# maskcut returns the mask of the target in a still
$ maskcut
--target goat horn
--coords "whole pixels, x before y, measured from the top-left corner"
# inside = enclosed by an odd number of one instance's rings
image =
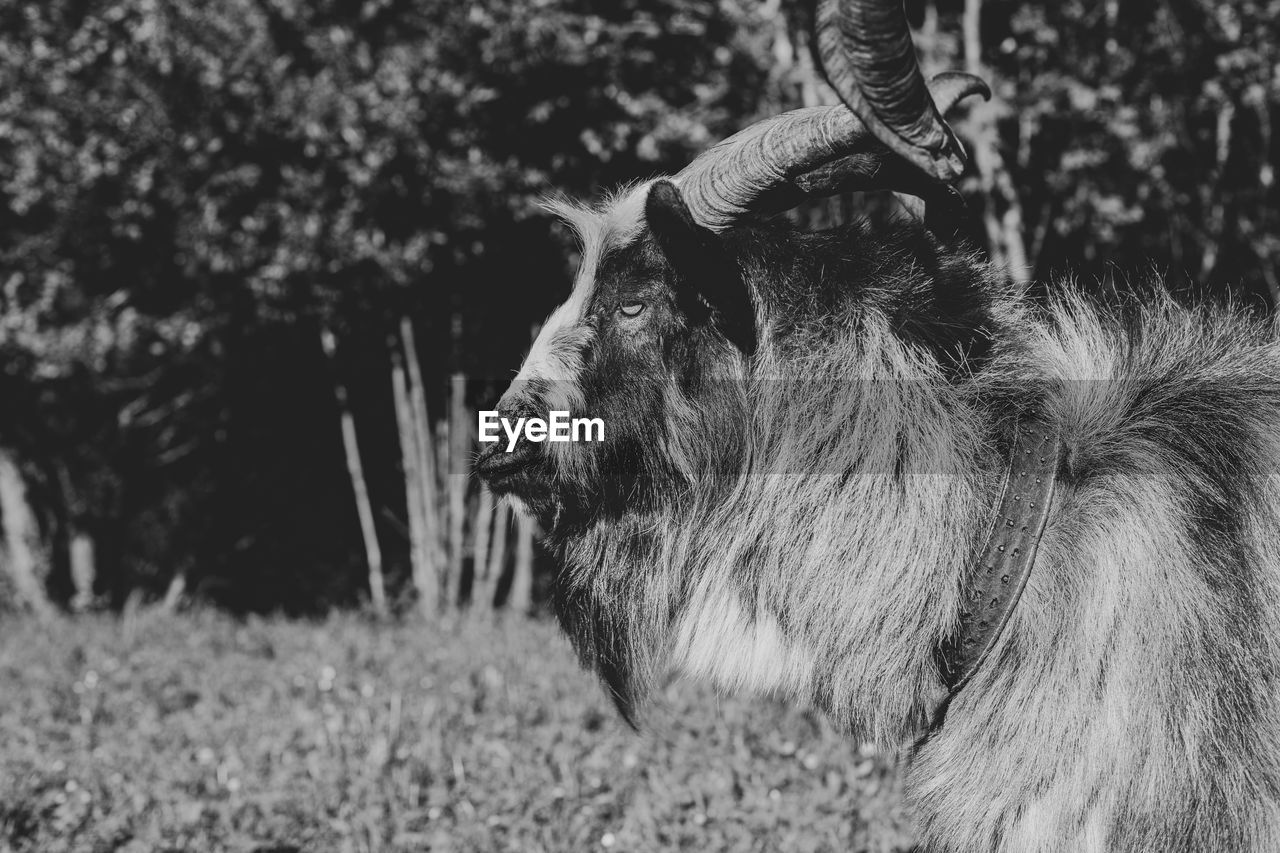
[[[916,56],[902,0],[818,0],[815,18],[815,58],[821,72],[847,106],[861,119],[865,127],[885,146],[938,181],[949,182],[959,178],[967,160],[965,151],[943,118],[946,109],[939,109],[925,84]]]
[[[673,179],[698,224],[714,231],[727,229],[746,216],[779,212],[795,206],[806,197],[856,189],[893,188],[911,192],[917,181],[898,165],[882,168],[895,159],[849,108],[840,105],[798,109],[755,123],[702,153]],[[944,112],[969,94],[990,95],[984,82],[969,74],[951,73],[939,75],[931,84],[934,99]],[[830,175],[823,168],[832,165],[839,160],[845,165]],[[899,186],[898,177],[905,176],[910,186]]]

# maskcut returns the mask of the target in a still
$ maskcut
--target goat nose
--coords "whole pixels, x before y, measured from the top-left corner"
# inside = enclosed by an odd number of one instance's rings
[[[537,447],[522,436],[518,438],[514,446],[508,451],[509,439],[504,435],[497,441],[485,444],[477,460],[476,473],[484,480],[492,485],[496,485],[532,464],[537,454]]]

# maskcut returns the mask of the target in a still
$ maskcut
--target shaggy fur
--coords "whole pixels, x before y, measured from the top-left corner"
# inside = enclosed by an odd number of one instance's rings
[[[536,511],[563,561],[556,585],[558,614],[586,664],[599,671],[626,716],[636,718],[650,689],[674,669],[735,689],[771,692],[820,709],[848,734],[905,752],[908,786],[927,851],[1171,851],[1280,851],[1280,424],[1280,349],[1275,328],[1229,307],[1182,307],[1158,288],[1109,308],[1090,302],[1064,281],[1045,305],[996,282],[980,262],[905,224],[878,234],[863,223],[816,236],[769,224],[723,234],[755,300],[760,343],[750,359],[728,344],[713,324],[688,321],[672,294],[685,286],[643,228],[617,222],[641,216],[640,189],[595,217],[574,213],[591,262],[541,361],[574,368],[552,377],[529,365],[500,407],[544,411],[547,398],[570,399],[608,424],[602,445],[544,445],[527,468],[494,484]],[[1067,457],[1038,557],[1015,616],[985,664],[949,707],[944,725],[923,738],[944,694],[934,650],[955,626],[965,579],[996,502],[1010,424],[1035,407],[1064,435]],[[647,306],[635,320],[618,312],[633,301]]]

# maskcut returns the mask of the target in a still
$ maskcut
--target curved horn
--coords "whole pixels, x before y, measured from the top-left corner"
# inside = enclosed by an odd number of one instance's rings
[[[857,189],[893,188],[913,192],[913,186],[903,186],[899,178],[906,169],[882,167],[893,157],[861,121],[843,105],[798,109],[755,123],[702,153],[673,179],[697,223],[716,232],[728,228],[747,215],[779,212],[798,205],[804,198]],[[984,82],[970,74],[952,73],[939,75],[931,84],[935,100],[944,112],[970,94],[990,95]],[[822,168],[838,160],[846,164],[837,177],[828,176]],[[922,183],[907,176],[909,185]]]
[[[947,182],[958,179],[967,160],[963,148],[933,102],[920,70],[903,5],[903,0],[818,0],[815,18],[816,40],[815,58],[821,72],[842,99],[884,145],[937,180]]]

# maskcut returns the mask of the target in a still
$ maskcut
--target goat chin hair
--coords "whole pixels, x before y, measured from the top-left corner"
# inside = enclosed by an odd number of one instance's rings
[[[928,851],[1280,851],[1280,402],[1280,350],[1275,327],[1232,305],[1183,306],[1156,283],[1106,307],[1063,280],[1041,301],[997,280],[971,255],[914,263],[898,247],[839,305],[801,296],[821,272],[780,269],[776,251],[743,261],[765,331],[749,375],[694,397],[666,386],[657,453],[678,482],[657,502],[588,522],[558,537],[557,613],[583,658],[601,674],[624,714],[635,720],[654,684],[673,671],[819,708],[846,733],[903,753],[908,790]],[[918,741],[944,694],[933,649],[955,628],[970,560],[982,544],[1004,472],[998,441],[1019,414],[1035,408],[1060,430],[1068,451],[1050,519],[1026,590],[995,652],[948,708],[945,726]],[[988,347],[981,358],[949,365],[909,333],[899,294],[920,294],[938,274],[942,263],[981,301]],[[566,477],[562,489],[595,472],[587,466]]]

